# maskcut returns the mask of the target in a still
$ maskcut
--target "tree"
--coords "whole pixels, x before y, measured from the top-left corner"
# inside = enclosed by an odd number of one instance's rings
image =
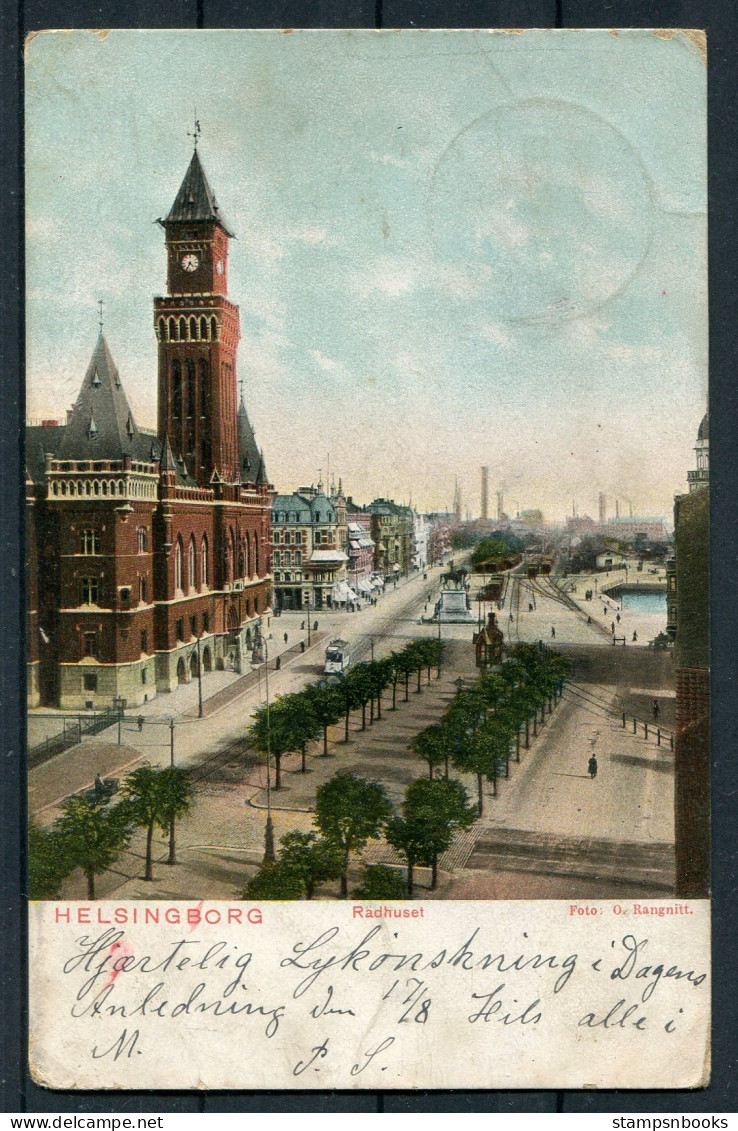
[[[279,863],[299,878],[301,884],[307,899],[312,900],[316,887],[325,881],[338,878],[341,874],[343,861],[340,851],[336,845],[312,832],[291,831],[279,839],[282,847],[279,857]]]
[[[393,651],[388,658],[388,662],[390,665],[390,681],[392,684],[392,711],[396,710],[396,695],[398,682],[404,673],[404,666],[400,653]]]
[[[391,818],[387,823],[385,831],[385,840],[405,857],[407,866],[407,895],[410,899],[413,895],[414,869],[417,864],[430,864],[431,850],[429,842],[428,827],[423,814],[412,813],[407,816]]]
[[[135,822],[130,805],[124,802],[111,806],[109,797],[97,795],[91,790],[85,793],[67,798],[61,803],[62,815],[54,825],[54,831],[60,834],[69,860],[74,867],[80,867],[87,878],[87,899],[95,899],[95,877],[105,872],[113,863],[130,842]]]
[[[448,730],[441,724],[433,724],[416,735],[412,743],[412,749],[428,763],[429,771],[429,778],[433,779],[434,768],[441,765],[445,765],[445,775],[448,779],[448,764],[451,748]]]
[[[353,898],[372,900],[397,900],[404,899],[406,895],[406,882],[397,870],[384,865],[368,865],[363,868],[362,883],[352,891]]]
[[[344,743],[349,744],[349,729],[351,712],[362,706],[361,688],[359,680],[354,679],[354,669],[350,669],[343,680],[336,685],[343,699],[344,719]]]
[[[130,813],[136,825],[146,828],[146,844],[145,881],[153,881],[153,833],[157,826],[164,831],[170,830],[170,862],[174,863],[174,851],[173,826],[176,819],[186,813],[190,807],[191,788],[183,770],[172,767],[161,769],[143,764],[126,776],[122,789],[123,796],[128,799]]]
[[[403,812],[423,815],[429,826],[429,839],[432,849],[432,890],[436,889],[438,857],[448,848],[456,830],[468,828],[475,823],[477,816],[476,807],[470,803],[468,794],[462,783],[455,779],[437,780],[432,781],[419,777],[406,789]]]
[[[278,697],[274,705],[278,707],[280,736],[286,747],[285,751],[301,751],[301,773],[307,772],[306,757],[307,742],[314,741],[320,737],[322,729],[313,709],[311,699],[303,692]]]
[[[63,881],[75,867],[75,861],[71,858],[65,838],[56,827],[48,828],[31,823],[28,830],[27,851],[28,875],[28,897],[33,900],[59,899]]]
[[[494,790],[493,796],[497,795],[497,780],[501,766],[508,756],[512,735],[510,725],[502,720],[493,718],[483,724],[474,732],[470,734],[466,742],[457,743],[453,753],[453,761],[457,768],[476,775],[478,790],[478,811],[480,818],[483,814],[483,778],[493,782]]]
[[[356,702],[362,709],[362,731],[366,731],[366,708],[373,694],[373,686],[368,663],[359,663],[352,668],[347,679],[351,682],[352,694]]]
[[[306,687],[304,693],[308,698],[311,710],[314,714],[323,733],[323,756],[328,756],[328,740],[327,735],[328,727],[335,724],[340,719],[344,712],[344,701],[339,688],[326,682],[317,682]]]
[[[379,659],[371,661],[368,665],[368,674],[372,692],[371,707],[371,721],[373,721],[374,713],[374,702],[376,699],[377,709],[377,719],[381,719],[381,699],[382,693],[390,682],[392,665],[387,659]]]
[[[254,877],[247,883],[243,898],[253,900],[298,900],[302,897],[304,889],[299,875],[281,862],[282,861],[264,863]]]
[[[523,548],[523,542],[515,535],[503,532],[499,532],[493,536],[481,540],[471,554],[471,562],[473,566],[478,567],[490,559],[501,557],[507,557],[512,554],[520,553]]]
[[[349,854],[361,851],[369,839],[378,839],[382,828],[392,815],[392,806],[383,787],[379,783],[365,779],[343,769],[318,788],[316,796],[315,823],[324,837],[339,849],[342,855],[341,895],[346,898],[348,891],[348,874]]]

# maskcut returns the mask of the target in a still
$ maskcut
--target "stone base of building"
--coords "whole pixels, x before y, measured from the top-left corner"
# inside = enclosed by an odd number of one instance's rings
[[[60,664],[59,669],[59,707],[63,710],[102,710],[113,705],[116,700],[125,704],[124,709],[141,706],[156,695],[156,660],[154,656],[146,656],[135,662],[126,664],[102,664],[89,660],[74,664]]]
[[[711,821],[710,798],[710,672],[699,668],[677,668],[676,673],[675,795],[676,871],[676,895],[685,898],[706,898],[710,895]]]

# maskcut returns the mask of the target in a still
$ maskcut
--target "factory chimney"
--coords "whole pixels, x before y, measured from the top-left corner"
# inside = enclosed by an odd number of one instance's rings
[[[503,491],[497,491],[497,517],[498,521],[502,521],[503,516],[504,512],[504,506]]]
[[[484,522],[488,520],[488,466],[481,466],[481,518]]]
[[[606,496],[601,490],[599,493],[599,521],[600,525],[604,526],[606,522],[606,511],[607,513]]]

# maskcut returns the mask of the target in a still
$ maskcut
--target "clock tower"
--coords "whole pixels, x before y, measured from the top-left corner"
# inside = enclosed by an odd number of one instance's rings
[[[182,473],[202,486],[209,485],[214,475],[231,484],[239,481],[236,356],[239,337],[239,310],[227,297],[229,239],[234,236],[217,204],[196,149],[168,216],[158,221],[165,230],[167,258],[167,296],[154,298],[155,327],[158,343],[158,436],[161,443],[168,437]]]

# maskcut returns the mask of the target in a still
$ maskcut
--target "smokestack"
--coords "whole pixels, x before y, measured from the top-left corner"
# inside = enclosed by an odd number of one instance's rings
[[[633,515],[633,505],[631,501],[629,504],[629,515],[632,519]]]
[[[485,522],[488,518],[488,466],[481,466],[481,519]]]
[[[504,512],[504,507],[503,492],[498,490],[497,495],[497,517],[498,521],[502,520]]]
[[[606,521],[606,513],[607,509],[606,502],[606,497],[604,493],[600,491],[599,496],[599,521],[600,525],[605,525]]]
[[[616,499],[615,506],[615,515],[616,519],[619,519],[620,515],[619,514],[619,499]]]

